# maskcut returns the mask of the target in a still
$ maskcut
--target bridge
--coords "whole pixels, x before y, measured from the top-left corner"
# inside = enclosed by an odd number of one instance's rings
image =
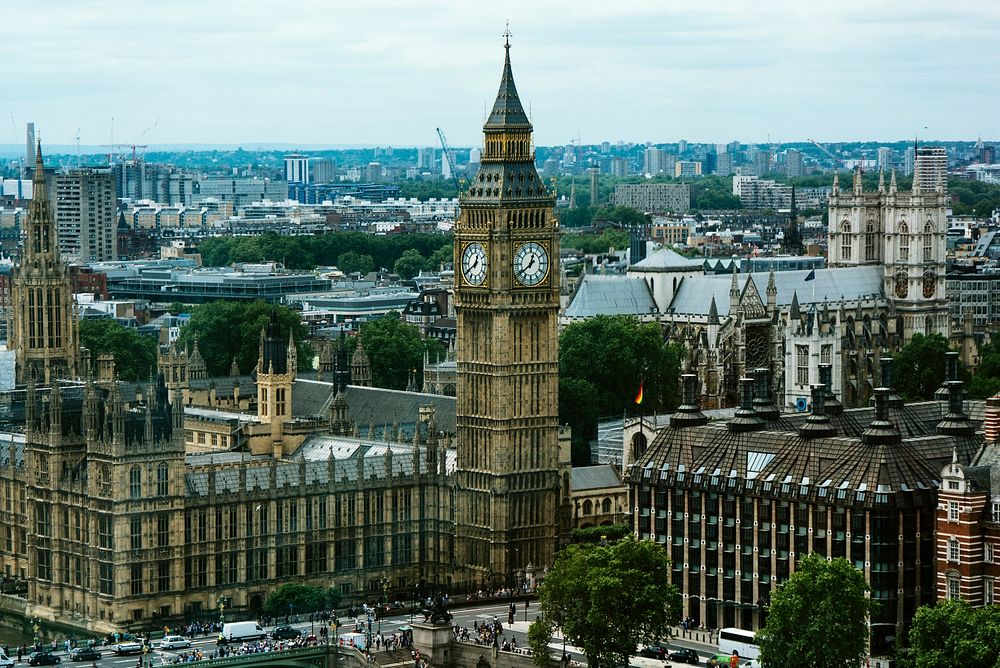
[[[356,648],[322,645],[285,650],[234,655],[223,658],[197,661],[198,668],[354,668],[366,668],[372,665],[366,661],[365,655]]]

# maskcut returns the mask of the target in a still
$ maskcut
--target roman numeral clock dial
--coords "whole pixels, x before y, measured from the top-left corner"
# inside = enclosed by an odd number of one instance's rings
[[[547,249],[537,242],[527,242],[518,246],[515,252],[513,260],[513,266],[515,277],[520,284],[527,287],[532,287],[538,285],[544,281],[548,275],[549,269],[549,259]]]
[[[467,284],[474,286],[481,286],[485,281],[487,273],[488,263],[488,257],[486,249],[483,244],[477,242],[467,243],[462,252],[462,270],[463,276]]]

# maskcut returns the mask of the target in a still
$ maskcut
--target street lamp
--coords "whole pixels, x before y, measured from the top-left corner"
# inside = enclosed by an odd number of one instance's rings
[[[380,582],[382,589],[383,596],[381,609],[378,616],[378,632],[381,636],[381,620],[387,609],[387,592],[390,582],[387,577],[382,577]]]
[[[220,612],[220,624],[225,625],[224,615],[224,611],[226,599],[224,596],[219,596],[218,600]]]
[[[40,628],[37,617],[32,617],[32,628],[34,633],[34,637],[33,644],[35,649],[37,649],[39,642],[39,634]]]

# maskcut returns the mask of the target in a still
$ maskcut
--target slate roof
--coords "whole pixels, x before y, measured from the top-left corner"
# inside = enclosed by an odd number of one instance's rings
[[[352,386],[347,387],[346,395],[350,416],[363,435],[368,427],[373,421],[376,427],[397,422],[404,428],[404,434],[412,434],[412,426],[418,418],[420,406],[431,405],[435,411],[435,419],[439,430],[452,434],[456,433],[456,401],[455,397],[370,387]]]
[[[702,271],[704,260],[688,258],[668,248],[661,248],[637,263],[631,264],[628,271]]]
[[[582,467],[576,467],[572,468],[571,485],[572,491],[579,491],[617,487],[622,485],[617,468],[609,464]]]
[[[880,267],[872,266],[826,269],[783,271],[775,272],[776,305],[780,307],[790,305],[796,293],[800,305],[867,299],[879,299],[883,297],[883,279]],[[729,316],[731,275],[707,275],[683,278],[670,305],[674,314],[707,316],[713,296],[721,317]],[[748,274],[737,274],[737,281],[740,292],[744,290],[748,276],[752,279],[759,293],[765,296],[769,272],[755,272]],[[815,279],[808,282],[804,280],[811,271],[815,271]]]
[[[587,318],[599,315],[648,315],[655,312],[656,304],[645,281],[637,277],[598,275],[586,275],[563,316],[570,318]]]

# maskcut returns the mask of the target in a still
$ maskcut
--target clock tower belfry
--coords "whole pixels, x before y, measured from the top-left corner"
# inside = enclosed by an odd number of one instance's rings
[[[455,307],[457,319],[457,566],[470,570],[455,576],[498,586],[512,584],[517,572],[530,564],[540,568],[552,564],[556,543],[559,487],[558,359],[559,257],[559,228],[554,213],[554,198],[535,171],[531,124],[519,100],[511,70],[508,39],[505,43],[505,61],[498,95],[484,127],[484,145],[480,169],[460,195],[461,213],[455,225]]]

